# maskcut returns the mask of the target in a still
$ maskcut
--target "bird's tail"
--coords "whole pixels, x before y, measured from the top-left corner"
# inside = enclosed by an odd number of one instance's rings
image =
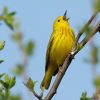
[[[42,89],[40,90],[48,89],[50,85],[52,77],[52,70],[49,70],[49,68],[46,72],[41,84],[40,88]]]

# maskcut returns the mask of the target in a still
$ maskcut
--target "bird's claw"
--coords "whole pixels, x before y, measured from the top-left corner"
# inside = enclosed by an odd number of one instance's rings
[[[62,67],[59,67],[59,71],[62,75],[63,73]]]

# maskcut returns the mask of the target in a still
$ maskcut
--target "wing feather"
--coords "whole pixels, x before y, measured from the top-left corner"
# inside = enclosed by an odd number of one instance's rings
[[[50,52],[52,45],[53,40],[54,38],[54,34],[52,33],[50,38],[49,41],[49,42],[47,47],[46,58],[45,71],[45,73],[48,68],[48,65],[50,57]]]

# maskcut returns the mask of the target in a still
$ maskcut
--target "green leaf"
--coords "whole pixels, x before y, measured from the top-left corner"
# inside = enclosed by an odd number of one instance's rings
[[[9,100],[22,100],[20,95],[11,95]]]
[[[30,56],[31,56],[33,52],[34,44],[32,41],[29,41],[26,46],[25,49],[27,55]]]
[[[2,17],[4,17],[2,19],[8,27],[12,29],[13,31],[14,27],[14,15],[17,13],[13,12],[9,13],[8,10],[7,6],[6,8],[5,6],[3,13]]]
[[[14,14],[15,16],[16,12],[10,12],[9,14],[8,7],[4,7],[3,12],[4,13],[0,16],[0,20],[4,21],[7,26],[11,29],[13,30],[14,28]]]
[[[10,16],[14,16],[16,13],[17,12],[13,12],[9,13]]]
[[[4,74],[0,74],[0,100],[21,100],[21,98],[16,98],[19,97],[21,96],[15,96],[10,93],[10,89],[15,85],[15,77],[9,77],[7,74],[3,73]]]
[[[10,81],[8,74],[5,74],[4,77],[4,81],[7,83],[9,83],[9,79]]]
[[[7,90],[9,86],[10,85],[2,80],[0,80],[0,82],[4,88],[5,87]]]
[[[100,0],[94,0],[94,4],[93,5],[94,11],[96,11],[100,12]]]
[[[33,90],[35,85],[37,81],[33,81],[30,77],[27,82],[28,83],[24,83],[24,84],[28,89],[32,91]]]
[[[4,84],[3,84],[6,89],[10,88],[9,87],[9,81],[10,83],[9,78],[9,77],[6,73],[4,76]]]
[[[91,63],[93,64],[97,64],[98,62],[98,46],[97,48],[94,44],[91,50]]]
[[[0,60],[0,63],[4,62],[4,60]]]
[[[94,81],[94,84],[96,88],[100,88],[100,76],[97,76]]]
[[[0,16],[0,21],[1,21],[5,18],[3,16]]]
[[[7,88],[8,89],[13,87],[14,86],[16,81],[15,77],[9,77],[6,73],[4,76],[4,81],[6,85],[4,85],[6,89]]]
[[[6,23],[9,28],[13,30],[14,28],[14,20],[12,15],[9,15],[5,17],[4,22]]]
[[[12,22],[9,21],[11,20],[9,20],[5,21],[5,22],[10,29],[13,30],[14,30],[14,28]]]
[[[84,46],[82,44],[78,44],[77,49],[79,52]]]
[[[5,41],[0,41],[0,50],[2,50],[3,49],[5,45]]]
[[[10,88],[11,88],[15,85],[16,81],[16,79],[17,78],[14,77],[10,78],[9,87]]]
[[[22,39],[22,35],[20,33],[16,33],[12,35],[12,39],[16,42],[20,42]]]
[[[6,73],[2,73],[1,75],[0,73],[0,78],[2,78],[5,74]]]
[[[24,71],[24,66],[20,64],[19,64],[12,70],[14,74],[19,75],[21,75]]]
[[[87,92],[83,92],[81,96],[80,100],[93,100],[91,98],[87,97]]]
[[[3,14],[6,15],[4,14],[8,14],[8,7],[6,5],[3,10]]]

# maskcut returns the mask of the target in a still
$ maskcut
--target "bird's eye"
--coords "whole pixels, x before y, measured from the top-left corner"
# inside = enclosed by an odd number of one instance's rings
[[[60,20],[57,21],[60,22]]]

